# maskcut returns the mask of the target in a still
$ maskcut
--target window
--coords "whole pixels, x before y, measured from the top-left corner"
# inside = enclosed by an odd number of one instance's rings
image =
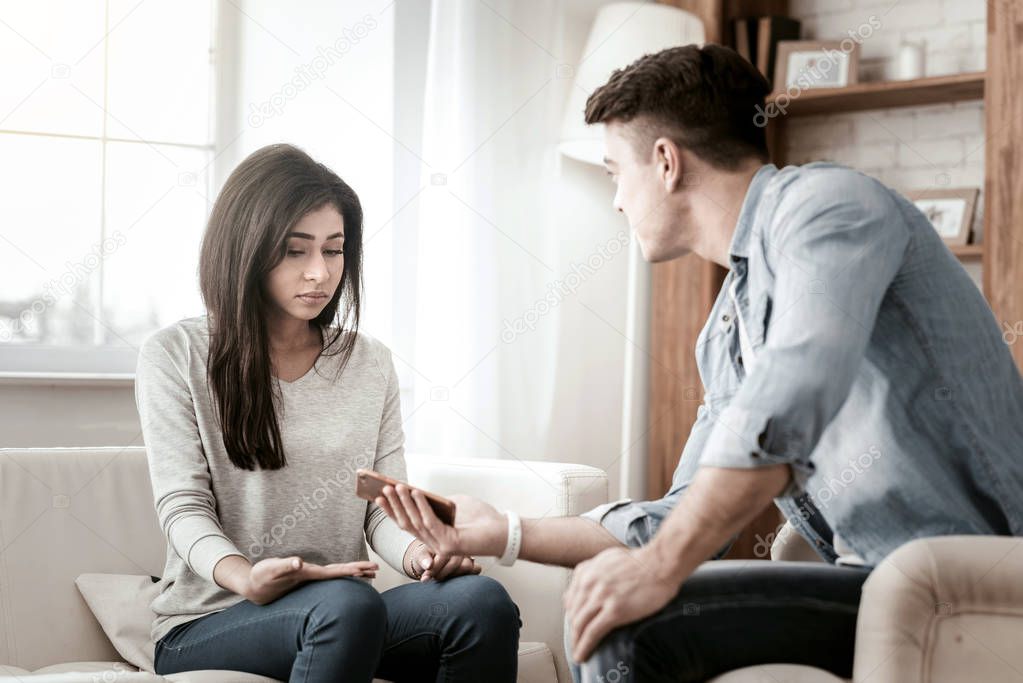
[[[137,346],[152,330],[201,311],[196,270],[199,241],[212,198],[214,6],[212,2],[140,2],[136,0],[49,1],[5,4],[0,14],[0,301],[0,372],[133,372]]]

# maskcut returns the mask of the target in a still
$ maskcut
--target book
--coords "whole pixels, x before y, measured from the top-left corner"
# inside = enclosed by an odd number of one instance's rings
[[[740,18],[733,21],[733,34],[735,43],[734,47],[738,53],[752,64],[756,65],[758,20],[757,18]]]
[[[800,40],[800,22],[792,18],[780,16],[768,16],[757,19],[756,42],[756,60],[753,62],[772,86],[772,91],[776,89],[773,83],[778,42],[785,40]]]

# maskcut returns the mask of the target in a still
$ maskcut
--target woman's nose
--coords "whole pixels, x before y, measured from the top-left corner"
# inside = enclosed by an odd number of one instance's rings
[[[329,273],[326,262],[322,255],[316,255],[306,270],[306,278],[317,281],[323,281],[329,277]]]

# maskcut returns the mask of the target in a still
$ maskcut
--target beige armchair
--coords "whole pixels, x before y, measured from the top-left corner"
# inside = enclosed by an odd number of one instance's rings
[[[950,536],[919,539],[905,544],[886,558],[871,574],[864,585],[858,617],[853,677],[854,683],[902,683],[1023,682],[1023,539],[1014,537],[976,536]],[[778,664],[744,668],[715,678],[713,683],[837,683],[842,680],[824,671],[807,667]],[[772,547],[772,560],[820,561],[819,557],[793,528],[786,523]]]

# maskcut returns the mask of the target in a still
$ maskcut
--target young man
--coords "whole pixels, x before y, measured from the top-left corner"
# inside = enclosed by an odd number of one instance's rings
[[[520,527],[482,502],[461,496],[456,527],[442,526],[420,497],[401,485],[378,501],[398,522],[440,553],[515,556],[535,561],[578,567],[565,598],[572,658],[581,664],[581,680],[697,681],[737,667],[770,662],[804,663],[850,677],[859,591],[870,569],[900,545],[915,538],[953,534],[1023,534],[1023,382],[983,296],[922,214],[901,196],[866,175],[825,163],[778,169],[768,162],[764,130],[755,124],[769,87],[751,65],[724,46],[676,47],[641,59],[615,74],[587,101],[586,122],[606,124],[606,167],[618,186],[613,207],[626,214],[647,259],[659,263],[692,252],[730,269],[695,349],[705,395],[668,494],[656,502],[612,502],[578,518],[528,520]],[[820,565],[763,561],[701,563],[720,554],[731,538],[773,500],[800,534],[830,563]]]

